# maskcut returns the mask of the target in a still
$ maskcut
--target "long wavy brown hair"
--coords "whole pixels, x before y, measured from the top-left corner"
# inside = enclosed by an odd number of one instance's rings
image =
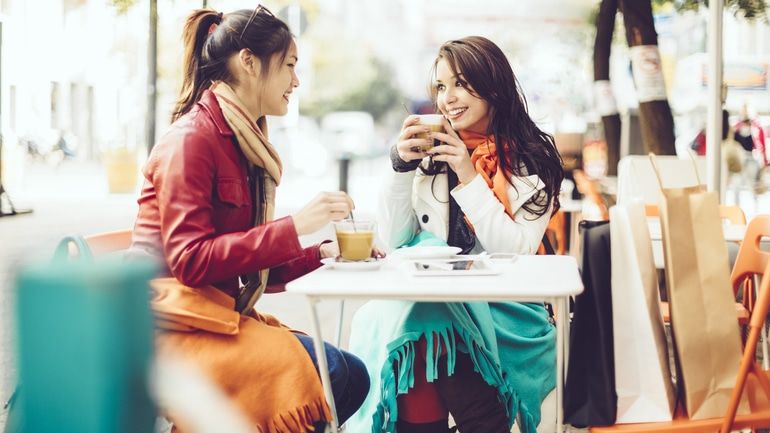
[[[553,137],[540,129],[529,116],[526,99],[507,59],[502,50],[490,40],[478,35],[446,42],[440,48],[431,72],[432,81],[435,82],[437,64],[442,59],[446,60],[454,75],[458,77],[462,75],[472,94],[488,102],[490,119],[486,136],[494,135],[499,167],[513,177],[536,174],[546,186],[523,205],[524,209],[538,216],[545,214],[553,202],[553,213],[559,208],[559,191],[564,175],[561,158],[555,146]],[[436,85],[431,85],[431,94],[435,105],[437,97]],[[442,169],[432,166],[426,172],[434,171]]]

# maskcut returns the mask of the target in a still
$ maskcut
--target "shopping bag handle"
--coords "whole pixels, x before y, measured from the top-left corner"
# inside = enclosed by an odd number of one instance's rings
[[[79,235],[67,235],[58,244],[53,255],[53,262],[70,260],[70,245],[74,245],[77,249],[78,257],[82,260],[93,260],[93,254],[84,237]],[[2,430],[6,433],[16,432],[21,423],[21,409],[18,401],[23,387],[21,383],[17,383],[11,395],[8,399],[2,406],[7,412],[6,427]]]
[[[653,171],[656,177],[660,189],[663,190],[663,184],[658,166],[657,167],[656,156],[653,152],[649,152],[648,157],[651,163]]]
[[[54,261],[67,261],[70,257],[70,246],[74,245],[77,253],[80,260],[93,260],[93,254],[87,242],[83,236],[79,235],[68,235],[61,240],[55,250],[53,258]]]
[[[697,163],[694,156],[693,157],[694,152],[691,151],[687,152],[687,153],[693,165],[693,167],[695,174],[696,180],[698,185],[703,185],[703,183],[700,178],[698,170]]]
[[[661,190],[663,189],[663,184],[659,168],[658,168],[656,156],[652,151],[648,155],[655,175]],[[692,163],[695,174],[696,180],[698,185],[702,185],[698,170],[697,163],[691,151],[688,154]]]

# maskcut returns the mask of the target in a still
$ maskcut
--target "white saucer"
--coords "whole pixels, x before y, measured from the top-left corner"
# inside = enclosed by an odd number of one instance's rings
[[[339,261],[335,258],[329,258],[321,259],[322,264],[331,269],[349,271],[364,271],[377,270],[383,265],[384,261],[383,259],[369,259],[365,261]]]
[[[446,246],[419,246],[417,247],[409,247],[396,249],[391,254],[398,257],[406,259],[442,259],[455,257],[462,249],[458,247]]]

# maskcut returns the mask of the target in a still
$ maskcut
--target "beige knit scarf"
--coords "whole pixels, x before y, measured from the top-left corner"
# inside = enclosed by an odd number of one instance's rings
[[[282,173],[282,164],[278,154],[267,138],[267,127],[265,118],[254,119],[248,112],[241,100],[228,84],[220,81],[215,83],[211,88],[217,99],[225,119],[235,135],[240,148],[248,160],[261,175],[254,176],[258,184],[255,198],[256,208],[254,226],[274,220],[275,190],[281,179]],[[252,308],[264,291],[267,284],[269,269],[263,269],[247,275],[243,277],[245,285],[236,301],[236,310],[244,314]]]

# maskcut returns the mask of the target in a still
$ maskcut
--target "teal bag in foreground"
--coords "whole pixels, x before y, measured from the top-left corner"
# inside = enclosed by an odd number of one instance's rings
[[[65,261],[66,246],[59,248],[56,259],[52,263],[26,266],[19,270],[16,280],[16,307],[17,353],[20,386],[9,416],[15,420],[14,433],[55,432],[59,433],[152,432],[155,420],[155,409],[148,392],[148,374],[152,353],[152,318],[149,306],[149,279],[155,275],[156,267],[149,263],[127,263],[119,259],[105,260],[93,259],[81,241],[80,261]],[[67,239],[77,245],[77,239]]]

